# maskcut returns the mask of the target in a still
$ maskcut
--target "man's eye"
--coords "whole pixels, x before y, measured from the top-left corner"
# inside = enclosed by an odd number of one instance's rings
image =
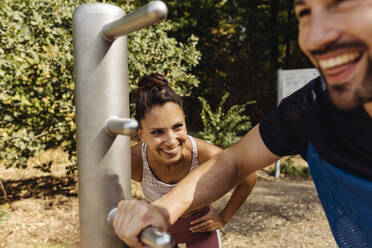
[[[303,9],[299,11],[297,15],[299,19],[300,18],[308,15],[310,15],[311,12],[310,9]]]

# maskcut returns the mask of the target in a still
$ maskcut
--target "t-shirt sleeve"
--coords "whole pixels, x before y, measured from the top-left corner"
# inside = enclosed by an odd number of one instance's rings
[[[308,142],[303,115],[301,111],[301,99],[303,95],[300,91],[282,100],[280,104],[271,114],[261,121],[259,126],[260,134],[267,148],[273,153],[279,156],[283,156],[299,154],[303,157],[306,156],[306,151]]]

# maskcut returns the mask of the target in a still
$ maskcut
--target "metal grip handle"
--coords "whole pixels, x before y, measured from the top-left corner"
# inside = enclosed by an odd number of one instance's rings
[[[173,238],[168,232],[162,231],[157,228],[158,227],[148,226],[150,227],[147,227],[139,234],[139,238],[141,242],[153,248],[173,248],[175,245]],[[113,223],[113,221],[117,212],[117,208],[113,208],[109,213],[107,219],[108,222],[111,226]]]

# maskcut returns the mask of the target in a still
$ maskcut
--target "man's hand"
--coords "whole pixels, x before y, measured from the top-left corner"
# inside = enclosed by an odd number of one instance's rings
[[[222,218],[220,214],[213,208],[211,207],[209,212],[205,215],[200,218],[193,220],[190,224],[193,226],[189,229],[193,232],[210,232],[214,231],[223,227],[226,223]]]
[[[152,226],[157,227],[164,231],[168,228],[165,220],[165,216],[163,216],[158,208],[150,205],[144,202],[135,200],[123,200],[119,202],[117,207],[118,209],[113,223],[113,227],[115,232],[118,236],[121,239],[128,245],[132,247],[144,247],[144,244],[139,241],[138,236],[142,230],[148,226]]]

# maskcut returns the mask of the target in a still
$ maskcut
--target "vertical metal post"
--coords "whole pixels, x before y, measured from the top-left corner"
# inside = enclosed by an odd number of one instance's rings
[[[277,105],[279,105],[282,98],[282,88],[281,84],[280,77],[281,70],[279,69],[277,72],[277,84]],[[275,178],[279,178],[280,176],[280,159],[276,161],[275,166]]]
[[[118,37],[112,44],[102,38],[101,31],[104,25],[124,16],[125,12],[121,8],[106,4],[89,4],[80,6],[74,11],[73,19],[75,95],[76,113],[79,180],[80,243],[82,248],[104,248],[123,247],[123,242],[118,239],[110,226],[106,222],[107,213],[122,199],[131,199],[130,184],[130,136],[116,136],[108,135],[105,130],[105,122],[112,116],[129,118],[129,103],[127,49],[127,43],[126,36]]]
[[[131,199],[130,142],[130,135],[134,133],[138,125],[136,121],[129,119],[129,100],[127,46],[126,34],[166,18],[167,12],[167,7],[162,1],[152,1],[147,5],[126,16],[124,11],[118,7],[112,5],[99,3],[82,5],[75,9],[73,16],[73,31],[74,53],[75,94],[79,183],[80,246],[84,248],[126,247],[123,242],[119,240],[106,220],[108,213],[123,199]],[[117,136],[117,134],[126,135],[128,136]]]

